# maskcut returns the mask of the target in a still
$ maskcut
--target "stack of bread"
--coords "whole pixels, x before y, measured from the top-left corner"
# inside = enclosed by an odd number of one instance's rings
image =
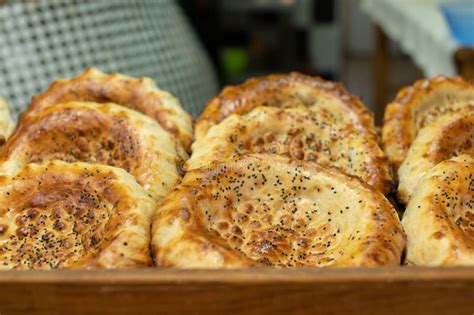
[[[220,95],[211,100],[195,123],[195,138],[190,159],[185,164],[186,173],[181,184],[164,200],[153,221],[152,234],[152,247],[156,264],[162,266],[192,267],[201,268],[259,266],[375,266],[399,264],[405,243],[405,236],[396,212],[384,195],[392,189],[392,182],[388,160],[379,146],[372,116],[360,100],[347,92],[342,85],[295,73],[287,75],[273,75],[249,80],[241,85],[225,88]]]
[[[406,263],[420,265],[470,265],[474,264],[474,133],[474,85],[459,78],[436,77],[430,80],[418,80],[414,85],[401,90],[394,101],[387,106],[382,133],[383,146],[398,177],[399,183],[397,193],[399,202],[407,205],[402,221],[408,238],[407,245]]]
[[[438,78],[420,81],[402,90],[386,110],[380,147],[372,116],[360,99],[352,95],[340,84],[296,73],[255,78],[236,86],[227,87],[209,102],[193,127],[191,118],[172,95],[159,89],[150,78],[133,78],[118,74],[106,74],[91,68],[76,78],[55,81],[45,92],[33,97],[31,106],[21,115],[16,126],[4,101],[0,98],[0,269],[109,268],[133,268],[150,266],[192,268],[231,268],[255,266],[298,267],[400,265],[406,244],[406,264],[474,264],[474,159],[473,155],[474,86],[458,78]],[[386,196],[396,188],[398,201],[406,206],[402,222]]]
[[[157,203],[181,180],[180,166],[187,157],[192,138],[192,120],[172,95],[159,89],[150,78],[137,79],[117,74],[108,75],[91,68],[77,78],[56,81],[43,93],[34,97],[31,106],[20,117],[15,130],[3,145],[0,155],[0,268],[33,269],[72,268],[113,268],[151,266],[152,262],[149,248],[151,219],[155,212]],[[6,119],[0,131],[6,138],[10,132],[10,120]],[[9,117],[2,108],[3,117]]]

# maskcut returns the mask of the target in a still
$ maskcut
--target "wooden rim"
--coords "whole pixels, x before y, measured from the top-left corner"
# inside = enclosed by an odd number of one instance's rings
[[[171,269],[99,270],[66,270],[44,271],[19,271],[13,270],[0,272],[0,285],[9,284],[21,284],[36,283],[71,285],[81,285],[86,283],[89,285],[118,284],[135,285],[152,284],[156,285],[173,283],[177,284],[204,283],[208,284],[219,283],[237,284],[244,283],[264,284],[269,283],[316,283],[379,282],[426,282],[451,281],[474,282],[474,268],[470,267],[388,267],[384,268],[369,268],[313,269],[306,268],[294,269],[284,269],[262,268],[226,270],[211,270],[207,269],[195,270]]]

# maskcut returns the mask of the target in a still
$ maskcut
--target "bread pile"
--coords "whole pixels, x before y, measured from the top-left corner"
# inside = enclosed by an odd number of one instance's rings
[[[401,90],[394,101],[387,106],[382,133],[383,146],[398,177],[399,183],[397,193],[399,202],[407,205],[402,222],[408,237],[407,246],[406,263],[420,265],[474,265],[474,163],[473,159],[474,149],[474,85],[459,78],[436,77],[430,80],[418,80],[414,85]]]
[[[105,74],[93,68],[76,78],[54,82],[47,91],[33,98],[31,106],[21,115],[14,131],[4,144],[0,153],[0,269],[109,268],[142,267],[152,265],[150,250],[150,227],[157,205],[181,179],[181,163],[187,159],[192,136],[192,122],[190,117],[181,107],[177,99],[168,93],[160,90],[152,80],[147,78],[136,79],[118,74]],[[8,116],[2,108],[5,128],[0,128],[6,138],[10,132]]]
[[[295,73],[287,75],[273,75],[249,80],[239,86],[227,87],[216,97],[210,101],[195,124],[195,138],[190,159],[185,164],[186,173],[181,184],[164,200],[153,221],[152,234],[152,247],[156,264],[162,266],[209,268],[228,268],[248,266],[374,266],[399,264],[405,243],[405,236],[396,212],[384,196],[393,187],[388,160],[378,144],[372,116],[359,99],[349,94],[342,85]]]
[[[358,98],[352,95],[340,84],[296,73],[255,78],[236,86],[227,87],[209,102],[194,125],[175,97],[159,89],[151,79],[104,73],[90,69],[75,78],[55,81],[47,90],[33,98],[31,106],[21,115],[15,128],[5,101],[0,99],[0,236],[0,269],[111,268],[133,268],[146,266],[196,268],[366,266],[400,265],[406,244],[406,263],[425,265],[474,263],[474,159],[473,155],[474,89],[472,84],[457,78],[438,78],[420,81],[402,90],[386,110],[380,147],[372,115]],[[396,187],[399,203],[407,205],[402,222],[387,197]]]

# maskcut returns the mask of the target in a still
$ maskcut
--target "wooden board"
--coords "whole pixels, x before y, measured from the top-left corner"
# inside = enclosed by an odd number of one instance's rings
[[[0,271],[0,315],[25,314],[214,314],[218,315],[229,314],[381,314],[474,314],[474,268],[431,268],[395,267],[375,269],[304,269],[198,270],[154,269],[142,270],[80,271],[62,270],[49,272],[33,271]]]

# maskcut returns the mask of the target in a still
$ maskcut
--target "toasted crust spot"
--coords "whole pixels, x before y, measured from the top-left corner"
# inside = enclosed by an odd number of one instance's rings
[[[0,177],[0,269],[108,268],[131,268],[151,266],[149,247],[150,219],[155,209],[155,202],[136,182],[134,178],[123,170],[113,167],[83,163],[66,163],[58,160],[41,165],[29,164],[18,174]]]
[[[293,160],[278,156],[261,154],[255,154],[213,163],[208,167],[192,170],[186,174],[181,184],[164,200],[153,219],[152,230],[152,250],[157,266],[171,266],[187,268],[229,268],[267,265],[281,267],[304,266],[374,266],[399,264],[405,241],[405,236],[396,212],[382,194],[354,177],[346,175],[335,168],[322,167],[317,164]]]
[[[27,163],[40,163],[57,159],[69,162],[75,162],[79,161],[109,165],[122,168],[136,177],[137,181],[157,200],[163,198],[180,180],[179,168],[181,161],[188,157],[179,143],[154,120],[140,113],[115,104],[109,103],[100,104],[88,102],[70,102],[51,106],[39,112],[30,112],[23,116],[16,130],[9,139],[0,153],[0,174],[13,174],[20,171]]]
[[[315,108],[311,110],[304,106],[300,106],[288,108],[266,107],[260,106],[243,115],[232,114],[216,125],[212,126],[204,136],[197,139],[192,145],[193,153],[185,165],[188,170],[208,165],[213,161],[226,159],[235,155],[243,155],[253,153],[262,153],[283,155],[298,160],[304,160],[318,163],[322,165],[339,167],[343,171],[349,174],[357,176],[367,183],[383,193],[389,193],[392,187],[392,182],[388,160],[376,141],[365,133],[358,132],[352,124],[342,124],[330,111],[323,108]]]
[[[143,77],[138,79],[116,73],[106,74],[95,68],[89,68],[82,74],[71,79],[63,79],[55,81],[46,91],[34,97],[27,113],[38,112],[52,105],[74,101],[81,101],[101,103],[115,103],[140,112],[156,120],[162,127],[180,140],[186,150],[189,150],[192,140],[192,121],[190,115],[183,110],[178,100],[169,93],[161,90],[152,79]]]
[[[263,77],[249,79],[240,85],[227,87],[217,96],[208,103],[204,111],[195,123],[195,138],[198,139],[205,135],[212,126],[220,122],[231,114],[244,114],[259,106],[283,107],[304,106],[310,108],[323,108],[331,112],[339,121],[353,124],[359,132],[364,132],[376,138],[372,115],[358,98],[348,92],[342,84],[326,81],[318,77],[313,77],[294,72],[287,74],[275,74]]]
[[[6,101],[1,97],[0,98],[0,147],[4,144],[6,140],[10,135],[15,127],[15,123],[12,118],[11,115],[11,111]]]
[[[406,260],[408,264],[433,266],[438,265],[474,265],[474,159],[469,155],[463,155],[443,161],[427,172],[419,184],[408,204],[402,222],[408,237],[407,244],[407,253]]]
[[[395,100],[386,107],[382,132],[382,145],[395,171],[396,172],[405,158],[412,142],[415,138],[419,130],[433,121],[441,115],[458,111],[474,101],[474,85],[460,78],[452,78],[439,76],[431,79],[418,80],[411,86],[406,87],[400,90],[397,95]]]

